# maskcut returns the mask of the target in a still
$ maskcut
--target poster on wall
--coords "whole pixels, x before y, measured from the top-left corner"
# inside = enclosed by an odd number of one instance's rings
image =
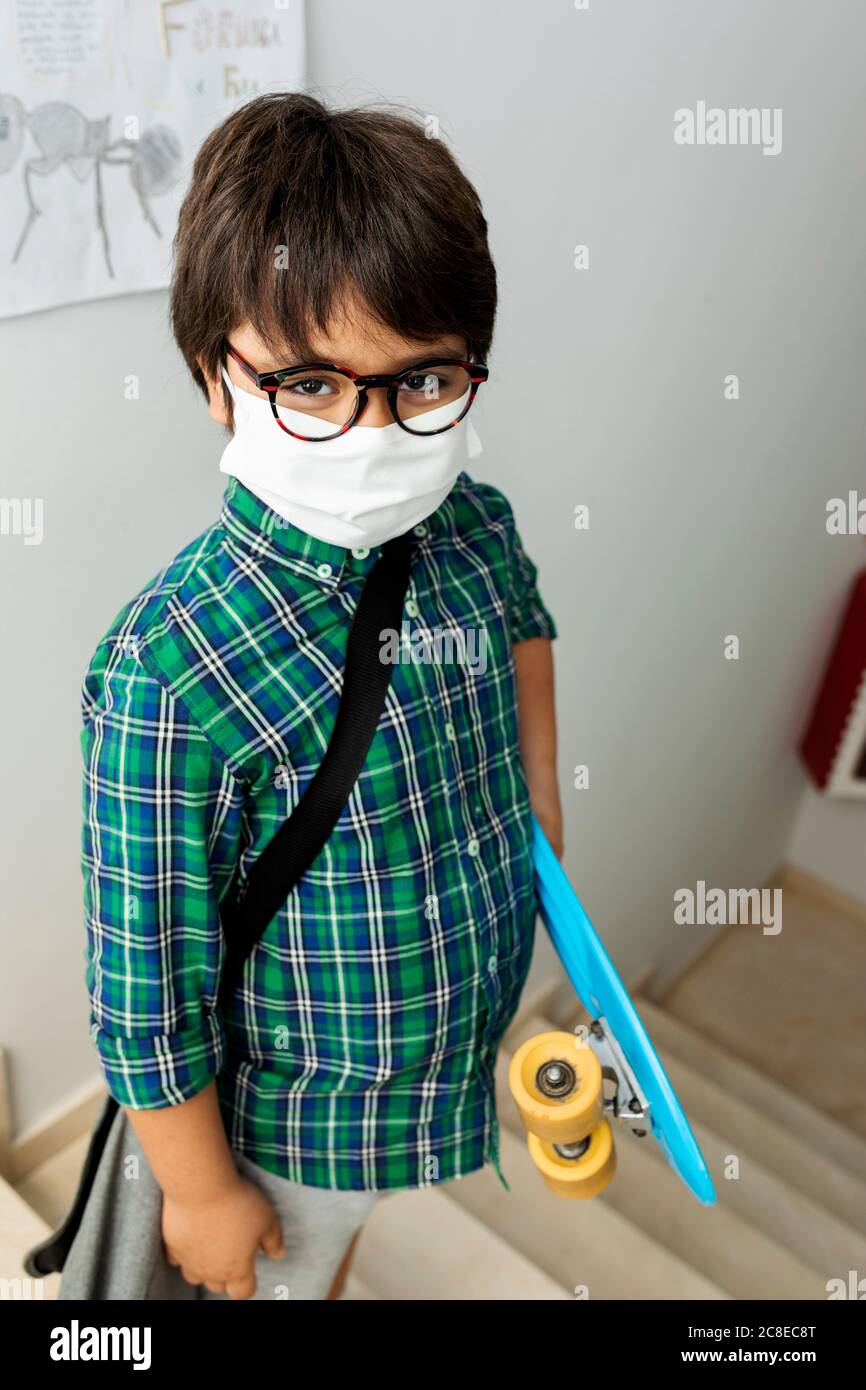
[[[296,89],[302,84],[304,67],[303,0],[46,0],[4,0],[0,12],[0,316],[8,317],[82,300],[163,287],[168,283],[176,218],[197,149],[208,132],[233,109],[261,92]]]

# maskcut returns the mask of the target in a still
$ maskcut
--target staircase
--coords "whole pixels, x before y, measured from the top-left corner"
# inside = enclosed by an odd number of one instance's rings
[[[532,1034],[587,1021],[580,1011],[557,1005],[564,992],[554,989],[516,1019],[500,1054],[497,1075],[502,1167],[512,1191],[505,1192],[491,1167],[440,1188],[387,1194],[373,1211],[360,1240],[344,1299],[433,1300],[692,1299],[823,1300],[828,1279],[866,1273],[866,1142],[653,1003],[639,997],[636,1004],[689,1118],[712,1174],[719,1200],[713,1209],[700,1206],[666,1164],[653,1139],[617,1134],[617,1174],[605,1194],[589,1201],[566,1201],[547,1191],[526,1150],[525,1133],[507,1089],[507,1069],[512,1049]],[[14,1189],[0,1186],[0,1279],[21,1277],[20,1256],[69,1202],[86,1143],[82,1138]],[[51,1280],[41,1296],[55,1297],[57,1280]]]

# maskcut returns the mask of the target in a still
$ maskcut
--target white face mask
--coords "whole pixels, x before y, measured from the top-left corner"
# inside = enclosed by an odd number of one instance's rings
[[[234,433],[221,458],[220,471],[236,477],[280,516],[314,537],[347,548],[373,547],[401,534],[433,513],[447,496],[462,469],[481,453],[481,442],[468,417],[444,433],[424,437],[408,433],[395,422],[379,428],[357,425],[333,439],[313,442],[296,439],[279,428],[268,400],[237,387],[223,367],[222,372],[234,403]],[[464,404],[465,398],[426,413],[425,420],[434,427],[446,424]],[[281,417],[288,427],[303,432],[309,429],[309,418],[302,413],[281,408]]]

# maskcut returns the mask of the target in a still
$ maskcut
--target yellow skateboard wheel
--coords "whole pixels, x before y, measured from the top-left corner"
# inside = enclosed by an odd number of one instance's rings
[[[552,1031],[532,1037],[515,1052],[509,1068],[509,1086],[524,1123],[531,1135],[563,1145],[577,1142],[587,1137],[600,1123],[604,1116],[603,1078],[600,1064],[591,1047],[574,1034],[562,1031]]]
[[[615,1174],[616,1162],[612,1131],[608,1120],[604,1119],[592,1132],[584,1152],[577,1157],[569,1158],[559,1154],[551,1142],[532,1134],[528,1135],[528,1145],[531,1157],[540,1171],[546,1186],[559,1196],[574,1199],[591,1198],[605,1189]]]

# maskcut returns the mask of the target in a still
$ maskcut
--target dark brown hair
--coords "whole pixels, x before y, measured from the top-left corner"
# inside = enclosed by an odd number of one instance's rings
[[[487,226],[478,195],[440,138],[428,138],[420,119],[372,109],[331,110],[310,95],[289,93],[258,96],[234,112],[205,139],[196,157],[177,227],[170,318],[175,337],[197,384],[207,390],[197,359],[217,378],[229,333],[248,320],[274,352],[284,343],[310,361],[309,332],[325,329],[331,312],[346,293],[358,294],[375,317],[403,336],[429,342],[451,332],[466,337],[472,354],[483,360],[490,348],[496,309],[496,274],[487,244]]]

